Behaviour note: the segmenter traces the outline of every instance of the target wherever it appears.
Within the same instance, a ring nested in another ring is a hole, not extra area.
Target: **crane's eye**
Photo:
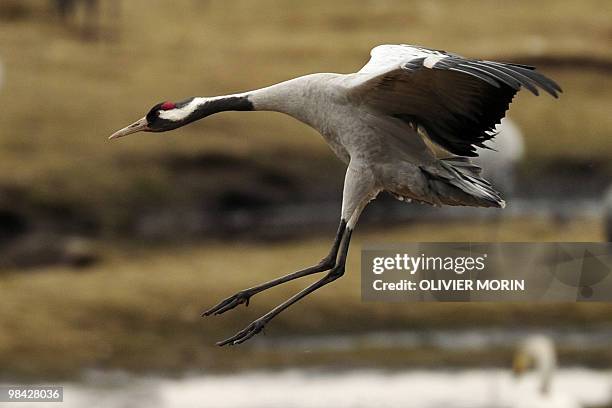
[[[167,111],[167,110],[171,110],[176,108],[176,106],[174,103],[170,102],[167,101],[167,102],[162,103],[160,107],[160,110]]]

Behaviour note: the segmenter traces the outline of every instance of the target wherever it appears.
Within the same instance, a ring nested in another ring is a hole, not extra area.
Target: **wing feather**
[[[496,63],[495,68],[498,70],[510,75],[518,81],[520,82],[520,85],[526,88],[535,95],[539,95],[539,92],[533,80],[526,76],[516,69],[512,69],[509,67],[501,64],[497,65]]]
[[[443,51],[408,45],[383,45],[372,49],[370,60],[351,80],[349,93],[371,107],[385,114],[422,127],[430,139],[448,151],[463,156],[477,156],[476,147],[487,147],[483,144],[494,136],[493,130],[504,116],[515,94],[523,87],[538,96],[538,87],[555,97],[562,91],[558,84],[526,65],[464,58],[458,55]]]
[[[469,62],[458,64],[462,67],[465,66],[482,72],[487,74],[492,77],[518,91],[521,87],[521,83],[517,79],[501,70],[489,65],[476,62],[477,61],[469,61]]]
[[[490,73],[478,68],[467,66],[460,66],[458,67],[447,68],[451,71],[463,73],[474,77],[482,80],[497,88],[501,87],[495,78],[490,77]]]

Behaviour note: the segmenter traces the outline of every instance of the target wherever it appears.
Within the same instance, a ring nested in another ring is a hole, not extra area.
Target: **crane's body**
[[[425,178],[419,170],[419,166],[436,168],[437,159],[414,129],[398,119],[380,117],[366,105],[366,107],[346,94],[356,75],[331,74],[325,73],[308,75],[243,95],[253,102],[253,109],[282,112],[314,128],[321,134],[336,156],[350,167],[359,170],[360,184],[369,183],[367,195],[363,197],[363,201],[372,199],[381,191],[385,190],[400,196],[407,196],[429,202],[433,202],[434,198],[429,198]],[[351,211],[346,211],[347,221]]]
[[[273,286],[310,274],[329,271],[325,276],[254,322],[241,332],[224,341],[220,345],[241,343],[259,332],[269,321],[286,308],[315,290],[342,276],[352,232],[364,207],[382,191],[387,191],[402,200],[413,200],[434,205],[462,205],[484,207],[504,207],[504,201],[489,183],[480,177],[480,169],[469,161],[468,156],[476,156],[476,149],[494,136],[493,129],[503,117],[516,92],[523,86],[538,95],[538,87],[556,97],[561,90],[557,84],[527,66],[468,59],[447,52],[406,45],[383,45],[373,48],[370,61],[358,72],[351,74],[318,73],[304,76],[249,92],[216,97],[194,97],[181,102],[164,102],[153,107],[145,117],[110,136],[116,138],[140,131],[159,132],[171,130],[222,111],[274,111],[287,114],[319,131],[332,150],[347,165],[339,229],[329,254],[316,265],[260,285],[239,292],[207,311],[205,315],[220,314],[243,303],[247,304],[252,296]],[[448,152],[447,157],[437,157],[431,146],[433,142]]]

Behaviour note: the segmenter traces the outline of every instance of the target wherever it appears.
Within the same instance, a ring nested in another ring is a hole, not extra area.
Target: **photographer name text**
[[[372,289],[377,292],[384,291],[447,291],[459,292],[468,291],[525,291],[525,279],[456,279],[457,275],[474,272],[478,273],[486,268],[487,253],[476,256],[428,256],[421,254],[416,256],[398,253],[392,256],[372,258],[372,274],[381,275],[389,271],[401,271],[412,277],[419,271],[422,278],[426,272],[446,272],[451,273],[456,277],[452,279],[430,279],[424,278],[419,280],[401,279],[390,282],[382,279],[376,279],[372,281]]]

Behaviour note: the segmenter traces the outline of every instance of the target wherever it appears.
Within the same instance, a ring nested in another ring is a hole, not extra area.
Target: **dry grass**
[[[223,316],[201,320],[199,312],[235,291],[312,263],[327,252],[327,238],[284,244],[223,244],[200,247],[155,250],[138,248],[132,244],[114,245],[107,261],[89,270],[83,271],[56,268],[42,269],[29,274],[17,273],[0,277],[0,361],[0,377],[29,376],[72,376],[87,367],[115,367],[133,370],[180,370],[197,367],[201,369],[287,361],[291,356],[261,356],[248,347],[217,349],[213,342],[231,334],[305,285],[312,279],[303,279],[255,298],[248,309],[241,307]],[[359,250],[365,242],[448,241],[465,240],[465,226],[458,222],[445,225],[427,224],[382,231],[367,231],[356,234],[346,277],[311,296],[280,316],[267,330],[271,336],[301,333],[324,333],[403,329],[419,327],[463,327],[487,325],[564,324],[582,325],[606,320],[612,311],[607,304],[539,305],[537,309],[529,304],[392,304],[364,303],[360,302]],[[518,220],[500,225],[498,238],[505,241],[553,240],[599,241],[603,235],[599,223],[593,220],[582,220],[562,226],[531,220]],[[484,224],[472,228],[471,240],[487,240],[492,226]]]

